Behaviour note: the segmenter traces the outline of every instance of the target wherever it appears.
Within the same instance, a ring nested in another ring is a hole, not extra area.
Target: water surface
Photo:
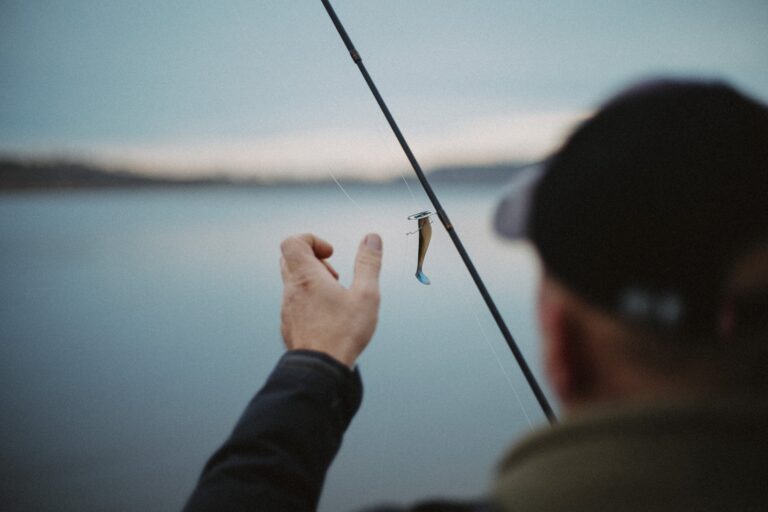
[[[349,284],[353,255],[360,238],[368,231],[381,232],[385,245],[380,326],[361,362],[366,398],[329,473],[321,511],[353,510],[356,506],[383,501],[407,502],[432,495],[465,496],[484,492],[503,448],[544,419],[444,230],[437,224],[424,268],[434,284],[425,287],[414,278],[417,238],[404,234],[414,228],[405,217],[428,206],[418,193],[415,198],[399,187],[347,186],[348,199],[337,187],[171,189],[128,191],[41,192],[0,195],[0,383],[2,476],[0,509],[11,511],[170,511],[181,507],[207,457],[227,435],[242,410],[282,353],[278,322],[281,290],[278,268],[278,242],[288,234],[312,230],[336,245],[333,263]],[[539,373],[533,312],[534,261],[527,246],[501,242],[492,235],[489,220],[500,191],[493,187],[443,186],[437,191],[531,365]]]

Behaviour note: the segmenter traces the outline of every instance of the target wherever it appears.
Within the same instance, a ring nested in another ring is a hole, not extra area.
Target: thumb
[[[353,289],[374,292],[378,292],[379,278],[382,256],[382,241],[379,235],[375,234],[368,234],[363,240],[360,245],[356,256],[353,281],[351,287]]]

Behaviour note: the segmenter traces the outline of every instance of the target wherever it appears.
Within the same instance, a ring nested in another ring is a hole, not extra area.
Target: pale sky
[[[326,176],[328,172],[349,177],[385,178],[409,166],[360,76],[318,0],[222,1],[101,0],[33,1],[0,0],[0,152],[11,155],[66,157],[151,172],[202,173],[213,171],[250,176]],[[662,74],[722,78],[768,102],[768,2],[761,0],[710,1],[706,0],[550,0],[423,0],[371,1],[336,0],[334,6],[422,165],[427,168],[446,164],[539,158],[555,148],[570,127],[594,109],[605,96],[638,78]]]

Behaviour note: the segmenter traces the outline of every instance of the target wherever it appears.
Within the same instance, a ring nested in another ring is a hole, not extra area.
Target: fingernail
[[[366,236],[365,244],[371,249],[379,251],[382,249],[382,241],[378,234],[370,234]]]

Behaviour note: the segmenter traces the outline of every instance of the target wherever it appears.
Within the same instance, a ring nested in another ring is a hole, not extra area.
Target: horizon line
[[[108,170],[128,170],[142,175],[196,178],[203,176],[225,176],[231,179],[294,180],[315,180],[322,178],[336,178],[366,181],[387,181],[411,170],[394,137],[383,128],[373,131],[320,129],[310,132],[283,133],[260,137],[215,140],[139,143],[54,143],[31,145],[0,145],[0,157],[28,161],[55,161],[76,162]],[[408,134],[422,167],[433,170],[448,167],[471,166],[490,166],[515,162],[532,162],[544,159],[556,149],[575,125],[590,114],[584,112],[561,111],[502,115],[491,118],[476,119],[460,126],[448,127],[436,133],[415,133]]]

